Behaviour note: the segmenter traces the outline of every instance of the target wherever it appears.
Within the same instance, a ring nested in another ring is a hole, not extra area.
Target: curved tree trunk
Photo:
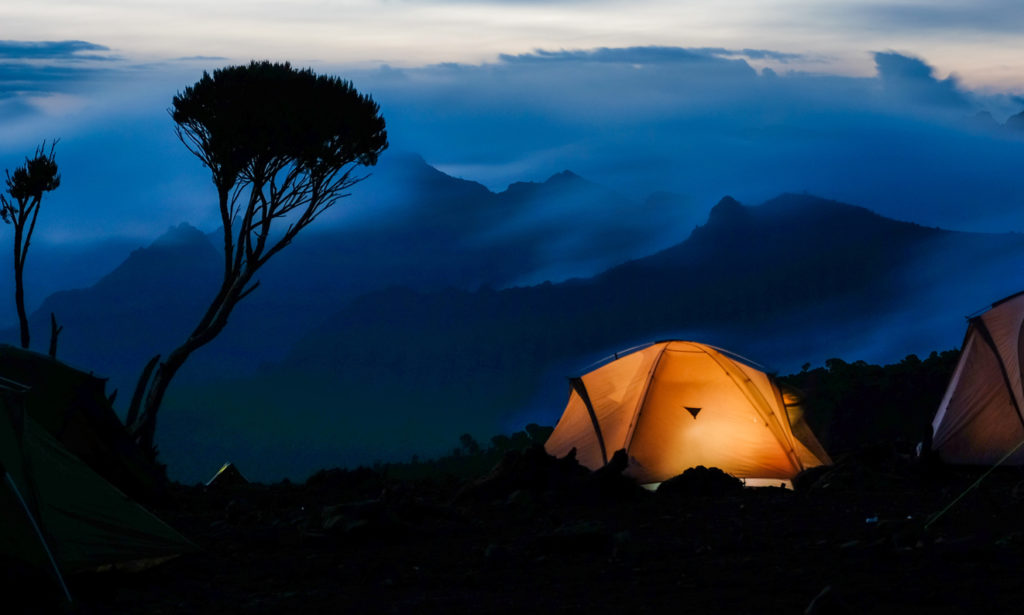
[[[154,443],[157,415],[167,390],[174,376],[192,353],[216,338],[226,325],[230,314],[239,301],[256,287],[246,288],[254,270],[233,271],[227,276],[220,290],[200,323],[184,343],[173,351],[153,370],[154,358],[143,372],[139,382],[133,408],[129,410],[129,416],[134,416],[140,389],[145,389],[145,395],[137,420],[130,427],[143,451],[155,458],[156,451]]]
[[[156,453],[154,443],[157,413],[169,385],[174,376],[194,349],[189,348],[190,344],[186,344],[178,348],[168,355],[167,360],[160,363],[152,377],[147,389],[143,406],[136,428],[135,437],[145,453],[154,457]]]
[[[20,265],[16,264],[15,269],[15,298],[20,330],[20,341],[22,349],[28,349],[30,344],[29,324],[25,307],[23,279],[23,264]]]
[[[23,234],[24,220],[20,219],[15,223],[14,254],[15,300],[20,329],[20,341],[22,349],[28,349],[30,344],[29,324],[25,307],[23,275],[26,252],[23,246]]]

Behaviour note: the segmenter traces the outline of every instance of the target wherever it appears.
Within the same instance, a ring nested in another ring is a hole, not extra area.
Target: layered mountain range
[[[754,207],[723,197],[701,226],[693,227],[696,208],[675,194],[629,199],[566,171],[540,183],[514,184],[501,194],[444,174],[412,156],[404,156],[355,188],[351,206],[280,254],[263,272],[260,289],[240,304],[223,336],[193,356],[169,393],[157,437],[173,477],[194,481],[229,458],[257,479],[301,478],[318,467],[363,463],[434,453],[453,446],[462,432],[484,437],[531,422],[555,423],[567,395],[565,379],[607,354],[656,339],[683,338],[715,344],[787,373],[832,357],[886,361],[958,345],[965,315],[1019,289],[1024,263],[1024,237],[1014,234],[987,235],[947,231],[884,218],[866,209],[802,194],[786,194]],[[61,321],[60,357],[110,379],[126,401],[138,371],[151,355],[169,351],[187,334],[219,279],[216,238],[183,224],[135,253],[91,287],[49,295],[31,319],[37,338],[45,333],[51,311]]]
[[[424,291],[451,287],[471,289],[593,274],[671,240],[665,228],[694,221],[698,214],[682,197],[661,193],[637,202],[565,171],[541,183],[520,182],[497,194],[476,183],[447,176],[410,153],[392,156],[335,208],[260,271],[261,288],[242,303],[222,336],[191,359],[182,377],[204,379],[251,374],[261,363],[279,360],[304,334],[350,300],[368,292],[394,286]],[[60,341],[62,359],[108,377],[123,392],[151,355],[168,352],[186,337],[220,281],[219,230],[205,234],[185,223],[169,230],[150,245],[133,251],[122,263],[89,287],[50,294],[32,314],[31,325],[39,348],[45,348],[51,312],[64,328]],[[38,270],[36,277],[48,279],[50,273]],[[2,339],[17,339],[9,328]]]

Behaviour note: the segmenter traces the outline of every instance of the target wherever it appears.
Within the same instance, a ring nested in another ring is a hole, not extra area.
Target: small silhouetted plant
[[[26,158],[25,164],[15,169],[13,173],[8,170],[6,174],[6,194],[0,193],[0,214],[5,222],[14,226],[14,245],[15,302],[20,326],[20,340],[22,348],[29,349],[30,341],[29,325],[24,300],[24,268],[44,193],[54,190],[60,186],[60,178],[54,152],[57,141],[51,143],[48,152],[45,140],[37,149],[32,158]]]
[[[354,174],[360,166],[373,166],[387,145],[385,122],[372,98],[359,93],[347,80],[292,68],[289,63],[252,62],[248,65],[226,67],[207,74],[173,98],[170,110],[179,139],[210,170],[217,193],[223,231],[224,274],[220,288],[190,336],[158,364],[151,362],[140,377],[126,421],[145,450],[152,450],[157,413],[173,376],[195,350],[210,342],[223,330],[234,307],[260,285],[252,276],[272,257],[290,243],[296,235],[347,194],[346,190],[366,177]]]
[[[468,455],[475,455],[481,453],[481,448],[479,444],[472,435],[468,433],[464,433],[459,438],[460,444],[460,448],[456,449],[457,451],[466,453]]]

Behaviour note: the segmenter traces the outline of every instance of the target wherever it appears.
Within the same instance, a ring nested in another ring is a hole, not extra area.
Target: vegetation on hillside
[[[449,454],[432,459],[421,460],[416,454],[408,462],[382,463],[375,464],[374,469],[390,478],[396,479],[445,478],[465,480],[483,476],[507,454],[511,452],[522,452],[536,446],[543,446],[554,428],[530,423],[522,430],[509,435],[501,434],[491,437],[489,446],[481,445],[470,433],[462,434],[459,438],[459,445],[453,448]]]
[[[908,455],[924,439],[959,357],[959,350],[933,351],[923,360],[912,353],[897,363],[885,365],[870,364],[861,360],[850,362],[837,358],[830,359],[822,366],[811,369],[809,364],[799,373],[781,376],[779,380],[803,392],[808,421],[819,440],[833,458],[837,459],[865,448],[881,446]],[[465,480],[483,476],[509,452],[522,452],[545,443],[554,427],[529,424],[522,430],[509,435],[494,435],[487,446],[483,446],[469,433],[460,436],[458,445],[449,454],[423,460],[414,454],[409,461],[373,464],[374,472],[392,479]],[[310,477],[313,482],[322,480],[336,470],[325,470]]]
[[[864,361],[847,362],[837,358],[829,359],[823,366],[782,377],[781,381],[804,392],[808,420],[820,441],[833,458],[863,446],[885,443],[911,448],[924,439],[959,358],[959,349],[941,352],[933,352],[923,360],[912,353],[898,363],[886,365],[869,364]]]

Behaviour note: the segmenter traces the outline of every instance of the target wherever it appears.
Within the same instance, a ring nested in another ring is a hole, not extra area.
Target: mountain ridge
[[[351,225],[340,221],[311,228],[258,272],[262,287],[240,304],[223,334],[191,359],[182,372],[182,379],[236,377],[247,375],[262,363],[278,359],[317,320],[360,294],[392,285],[404,285],[423,290],[454,287],[502,286],[533,276],[558,273],[559,268],[586,273],[602,268],[604,262],[617,259],[616,252],[592,249],[595,225],[575,225],[578,230],[566,232],[566,214],[559,214],[557,205],[577,202],[576,209],[629,211],[638,205],[571,172],[558,173],[515,198],[492,192],[479,183],[448,176],[413,154],[398,154],[358,186],[337,213],[352,215]],[[152,355],[170,351],[184,339],[215,290],[221,275],[220,230],[205,234],[185,223],[168,229],[148,245],[138,248],[90,286],[50,293],[31,315],[31,328],[39,335],[48,330],[51,311],[65,328],[60,341],[60,356],[74,364],[109,377],[118,389],[132,388],[135,375]],[[639,230],[617,249],[634,254],[644,250],[647,232]],[[649,211],[648,219],[679,204],[670,198]],[[15,331],[9,327],[3,335],[15,341]]]
[[[709,251],[683,266],[659,253],[625,263],[592,277],[520,287],[428,290],[394,287],[368,293],[346,304],[294,346],[285,360],[263,368],[242,399],[221,399],[235,414],[262,402],[269,406],[310,408],[303,416],[324,433],[345,433],[333,440],[336,452],[309,452],[312,457],[346,451],[348,463],[367,462],[359,447],[370,446],[380,458],[436,452],[447,446],[456,430],[480,437],[533,422],[553,424],[564,405],[565,375],[613,352],[657,339],[681,338],[710,343],[777,369],[797,371],[800,365],[842,356],[885,362],[908,354],[956,347],[962,335],[963,316],[979,305],[1010,293],[1015,284],[1011,276],[996,275],[1024,266],[1024,236],[949,232],[885,218],[869,210],[804,195],[784,196],[764,209],[726,202],[725,209],[751,218],[744,222],[718,215],[670,251]],[[808,246],[832,246],[833,253],[807,252]],[[266,421],[284,421],[284,416],[267,409]],[[359,426],[347,420],[351,414],[361,417]],[[850,248],[863,240],[867,252]],[[987,276],[999,277],[995,284],[982,283]]]
[[[344,229],[323,228],[302,237],[264,268],[261,288],[239,305],[223,335],[191,357],[169,393],[157,438],[168,463],[192,479],[229,457],[259,476],[297,475],[311,467],[369,461],[449,446],[453,434],[471,432],[480,438],[531,422],[554,422],[564,402],[563,376],[601,356],[654,339],[681,337],[713,344],[784,370],[838,356],[887,361],[891,354],[949,348],[959,343],[963,315],[1015,290],[1013,272],[1024,269],[1024,236],[952,232],[884,218],[868,209],[806,194],[786,193],[754,207],[725,197],[696,225],[678,211],[693,207],[682,196],[651,194],[646,200],[622,197],[574,174],[561,176],[562,188],[545,193],[545,182],[530,185],[545,198],[504,199],[480,185],[453,178],[414,159],[412,165],[380,173],[425,178],[410,194],[382,206],[382,217]],[[145,360],[182,342],[220,280],[219,234],[205,235],[185,224],[138,250],[91,287],[53,295],[33,315],[33,331],[45,331],[51,309],[65,327],[58,356],[110,380],[125,400]],[[555,282],[536,283],[548,262],[567,275]],[[287,468],[273,462],[285,448],[303,452]],[[559,193],[581,197],[558,212]],[[416,218],[390,218],[418,205]],[[485,200],[459,200],[458,195],[486,194]],[[417,200],[439,185],[453,188]],[[586,190],[563,190],[586,181]]]

